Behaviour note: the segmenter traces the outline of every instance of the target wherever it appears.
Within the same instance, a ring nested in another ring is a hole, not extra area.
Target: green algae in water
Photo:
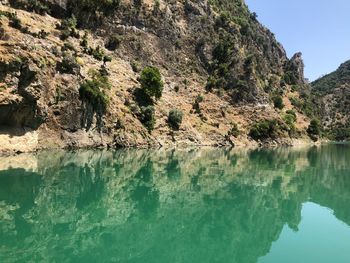
[[[316,148],[294,149],[254,150],[250,151],[213,149],[161,151],[144,150],[110,151],[47,152],[0,158],[0,258],[1,262],[161,262],[234,262],[241,263],[350,262],[350,145],[328,145]]]

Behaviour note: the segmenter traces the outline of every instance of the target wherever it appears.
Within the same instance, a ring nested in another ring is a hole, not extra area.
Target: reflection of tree
[[[157,151],[135,150],[111,152],[95,151],[42,153],[32,157],[38,161],[33,172],[21,169],[0,171],[0,254],[11,262],[43,261],[58,262],[98,262],[102,260],[120,262],[228,262],[253,263],[268,252],[273,241],[277,240],[285,224],[296,231],[300,222],[302,204],[309,199],[334,210],[337,217],[350,225],[350,211],[346,208],[350,200],[349,147],[331,145],[307,150],[280,149],[247,151],[208,149],[197,150]]]

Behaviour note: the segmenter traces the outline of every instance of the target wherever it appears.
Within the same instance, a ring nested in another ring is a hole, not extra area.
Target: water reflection
[[[329,145],[316,148],[298,149],[255,150],[251,151],[210,149],[166,151],[133,150],[112,152],[106,151],[53,152],[0,158],[0,256],[7,262],[193,262],[225,262],[256,263],[260,257],[266,255],[286,224],[296,232],[301,222],[302,204],[309,201],[331,208],[338,219],[350,226],[350,182],[349,171],[350,145]]]

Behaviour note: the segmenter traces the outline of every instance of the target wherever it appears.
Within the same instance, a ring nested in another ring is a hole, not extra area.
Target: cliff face
[[[312,85],[313,93],[320,97],[321,103],[323,109],[322,119],[325,130],[331,139],[342,140],[346,140],[350,139],[350,120],[349,116],[350,96],[350,60],[341,65],[337,70],[313,82]]]
[[[273,34],[259,23],[255,14],[250,13],[243,1],[78,1],[64,0],[30,1],[13,0],[2,2],[1,9],[0,48],[1,52],[0,69],[0,118],[2,150],[13,150],[22,151],[56,147],[61,148],[68,147],[186,145],[250,145],[262,142],[291,143],[292,139],[305,136],[309,121],[304,108],[293,102],[306,100],[303,94],[310,89],[304,80],[301,54],[297,54],[289,61],[283,48],[275,39]],[[141,71],[148,66],[159,68],[164,86],[161,98],[150,103],[153,110],[146,111],[145,99],[139,97]],[[169,125],[168,114],[173,108],[182,113],[183,118],[177,130]],[[96,93],[84,97],[80,89],[84,83],[93,83],[98,85]],[[29,148],[22,144],[23,140],[32,142]],[[293,121],[287,115],[292,113]]]

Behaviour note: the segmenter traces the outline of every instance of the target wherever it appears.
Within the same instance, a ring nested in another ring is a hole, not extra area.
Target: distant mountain
[[[313,92],[317,96],[321,99],[321,103],[323,110],[321,116],[325,130],[331,139],[341,140],[350,139],[350,61],[347,61],[341,65],[337,70],[311,83]]]

